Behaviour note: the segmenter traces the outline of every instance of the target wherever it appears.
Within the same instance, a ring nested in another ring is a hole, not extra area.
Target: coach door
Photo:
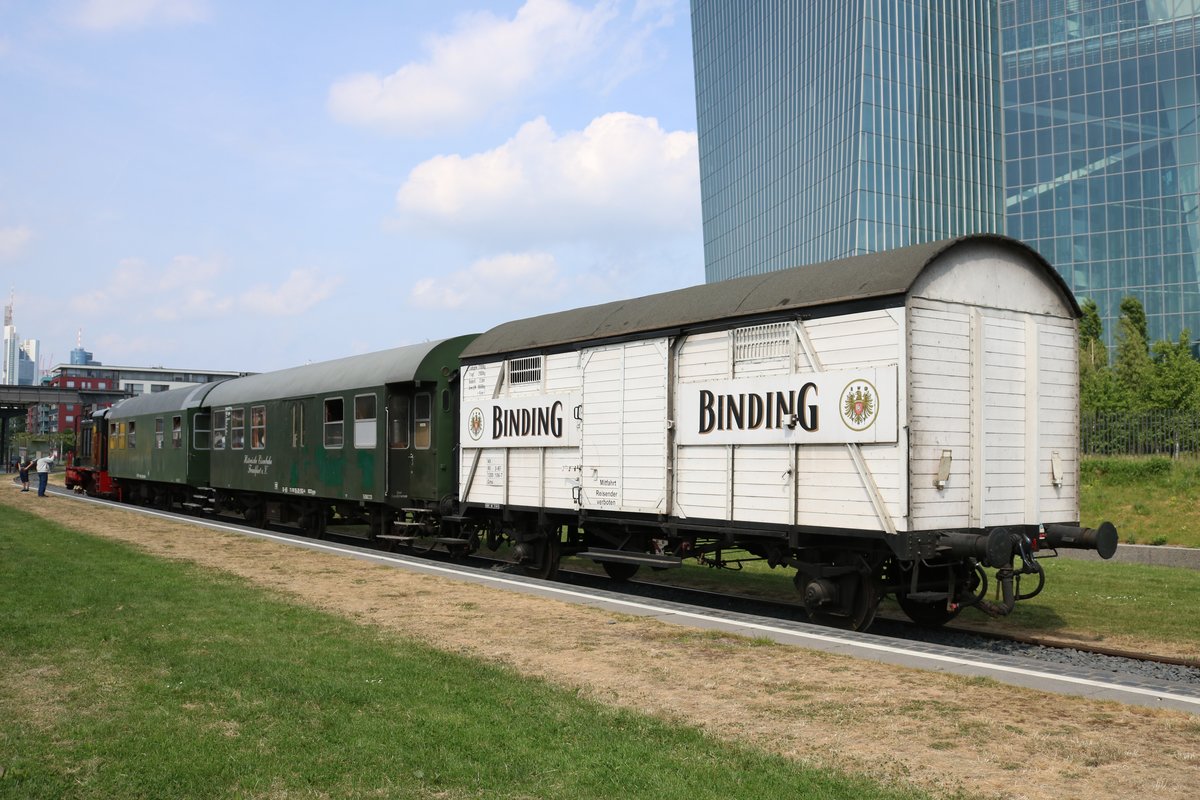
[[[436,499],[436,454],[433,444],[432,393],[425,391],[415,391],[410,387],[389,387],[387,412],[388,416],[388,470],[389,498],[401,500],[410,498],[425,499]]]

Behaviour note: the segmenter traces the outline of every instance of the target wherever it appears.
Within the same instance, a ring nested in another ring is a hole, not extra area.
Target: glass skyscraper
[[[1007,233],[1033,245],[1058,269],[1078,296],[1096,300],[1111,344],[1123,296],[1138,296],[1145,306],[1150,339],[1176,338],[1184,328],[1190,329],[1193,341],[1200,338],[1200,287],[1198,283],[1200,175],[1200,70],[1200,11],[1196,3],[1161,0],[1001,0],[1000,7],[1006,170]]]
[[[998,10],[995,2],[876,0],[781,2],[777,0],[691,0],[707,280],[712,281],[929,241],[964,233],[1002,230],[1003,208]]]
[[[1175,339],[1185,327],[1200,341],[1200,0],[811,0],[807,2],[692,0],[706,269],[710,281],[980,231],[1003,231],[1030,244],[1057,267],[1078,297],[1096,300],[1111,344],[1122,298],[1131,294],[1143,300],[1151,339]]]

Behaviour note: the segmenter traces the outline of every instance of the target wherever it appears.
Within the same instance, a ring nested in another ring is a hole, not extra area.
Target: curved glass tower
[[[977,232],[1000,232],[1003,218],[998,29],[995,2],[876,0],[781,2],[774,0],[691,0],[707,281],[712,281]]]

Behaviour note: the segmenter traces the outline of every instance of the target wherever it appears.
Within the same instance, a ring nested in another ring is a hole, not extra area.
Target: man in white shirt
[[[55,451],[47,455],[37,459],[36,468],[38,475],[38,490],[37,494],[40,498],[46,496],[46,489],[50,470],[57,455]]]

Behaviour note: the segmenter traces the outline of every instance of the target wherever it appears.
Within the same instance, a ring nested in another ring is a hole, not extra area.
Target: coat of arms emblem
[[[842,396],[842,420],[850,430],[861,431],[867,429],[875,421],[878,401],[877,392],[871,383],[860,380],[851,382],[844,390]]]
[[[478,408],[474,408],[470,413],[468,419],[468,430],[469,434],[473,440],[478,441],[481,437],[483,433],[484,423],[484,417],[482,411]]]

